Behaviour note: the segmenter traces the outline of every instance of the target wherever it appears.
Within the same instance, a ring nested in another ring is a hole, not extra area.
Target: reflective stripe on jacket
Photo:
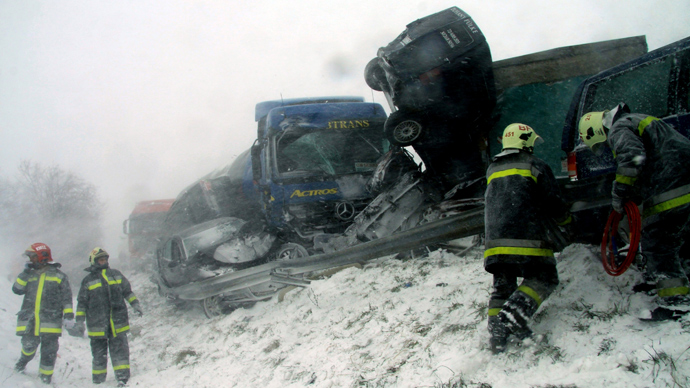
[[[541,263],[554,263],[552,246],[547,241],[547,229],[552,222],[565,223],[569,220],[568,206],[562,197],[553,173],[547,164],[529,152],[515,149],[508,149],[495,156],[487,171],[487,188],[485,196],[485,233],[486,239],[485,268],[503,263],[523,263],[529,260]]]
[[[36,336],[48,334],[61,335],[63,315],[69,313],[73,313],[72,294],[67,275],[58,269],[61,265],[57,263],[52,263],[41,269],[25,271],[19,274],[13,285],[12,290],[15,294],[24,295],[22,306],[18,314],[16,333],[18,335],[32,334]]]
[[[96,268],[90,267],[85,270],[90,272],[82,281],[77,300],[77,307],[76,322],[86,322],[88,336],[94,338],[107,338],[110,332],[114,336],[129,331],[129,322],[126,301],[133,306],[139,302],[132,290],[129,282],[120,271],[108,268]]]
[[[636,189],[644,202],[643,217],[647,217],[690,203],[690,169],[687,164],[690,159],[690,141],[668,124],[654,117],[641,114],[628,114],[623,115],[614,122],[609,132],[607,141],[614,153],[617,166],[615,181],[621,184],[619,196],[624,197],[624,192],[632,187]]]

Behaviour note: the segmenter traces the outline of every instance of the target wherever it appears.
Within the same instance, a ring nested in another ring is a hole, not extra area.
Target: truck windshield
[[[160,232],[164,220],[166,216],[166,212],[159,212],[157,213],[145,213],[130,216],[129,225],[129,230],[131,234],[155,234]]]
[[[292,127],[285,130],[278,139],[276,154],[278,170],[281,175],[300,175],[306,173],[325,173],[329,175],[339,175],[374,171],[377,159],[383,154],[388,151],[389,143],[383,136],[382,131],[373,128],[355,129],[339,129],[315,130],[311,128]]]

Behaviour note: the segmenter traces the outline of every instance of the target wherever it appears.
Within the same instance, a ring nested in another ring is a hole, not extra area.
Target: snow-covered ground
[[[690,320],[649,324],[636,318],[651,307],[651,297],[629,292],[641,275],[633,269],[616,279],[605,274],[592,246],[572,245],[559,255],[560,287],[540,308],[532,326],[539,340],[519,346],[514,345],[505,353],[494,357],[489,350],[486,326],[486,309],[491,279],[483,270],[480,250],[461,257],[445,251],[435,251],[428,258],[402,261],[384,257],[361,268],[349,268],[323,280],[314,281],[309,288],[290,291],[281,302],[272,300],[213,319],[206,318],[198,305],[177,306],[159,297],[147,273],[127,273],[146,311],[146,316],[131,318],[131,386],[144,387],[490,387],[532,388],[537,387],[690,387]],[[12,368],[20,352],[20,338],[14,335],[15,319],[22,298],[11,293],[11,284],[16,274],[0,273],[0,387],[39,387],[37,358],[28,366],[25,374],[13,373]],[[62,336],[53,385],[63,387],[91,387],[91,359],[88,339]],[[105,386],[116,386],[111,366]]]

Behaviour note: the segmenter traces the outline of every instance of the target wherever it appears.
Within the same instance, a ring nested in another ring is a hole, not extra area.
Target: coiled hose
[[[626,271],[635,259],[639,245],[641,234],[641,219],[639,209],[633,201],[627,201],[624,206],[624,212],[628,219],[630,233],[629,238],[629,248],[625,259],[619,264],[617,263],[618,249],[616,242],[616,236],[620,221],[624,215],[613,210],[609,216],[603,236],[601,246],[602,263],[606,273],[612,276],[619,276]]]

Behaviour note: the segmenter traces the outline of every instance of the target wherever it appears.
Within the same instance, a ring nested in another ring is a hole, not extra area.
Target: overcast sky
[[[22,158],[48,165],[56,164],[96,185],[107,208],[108,233],[115,234],[137,200],[175,197],[182,189],[201,176],[232,161],[234,157],[252,145],[255,134],[254,105],[259,101],[307,96],[358,95],[386,105],[382,93],[372,93],[363,80],[363,68],[378,50],[400,34],[409,22],[455,5],[470,15],[487,37],[495,61],[558,47],[646,34],[650,50],[690,35],[690,0],[641,1],[575,0],[564,2],[533,0],[414,1],[398,0],[290,0],[217,1],[195,0],[127,0],[107,1],[85,0],[0,0],[0,176],[14,176]]]

